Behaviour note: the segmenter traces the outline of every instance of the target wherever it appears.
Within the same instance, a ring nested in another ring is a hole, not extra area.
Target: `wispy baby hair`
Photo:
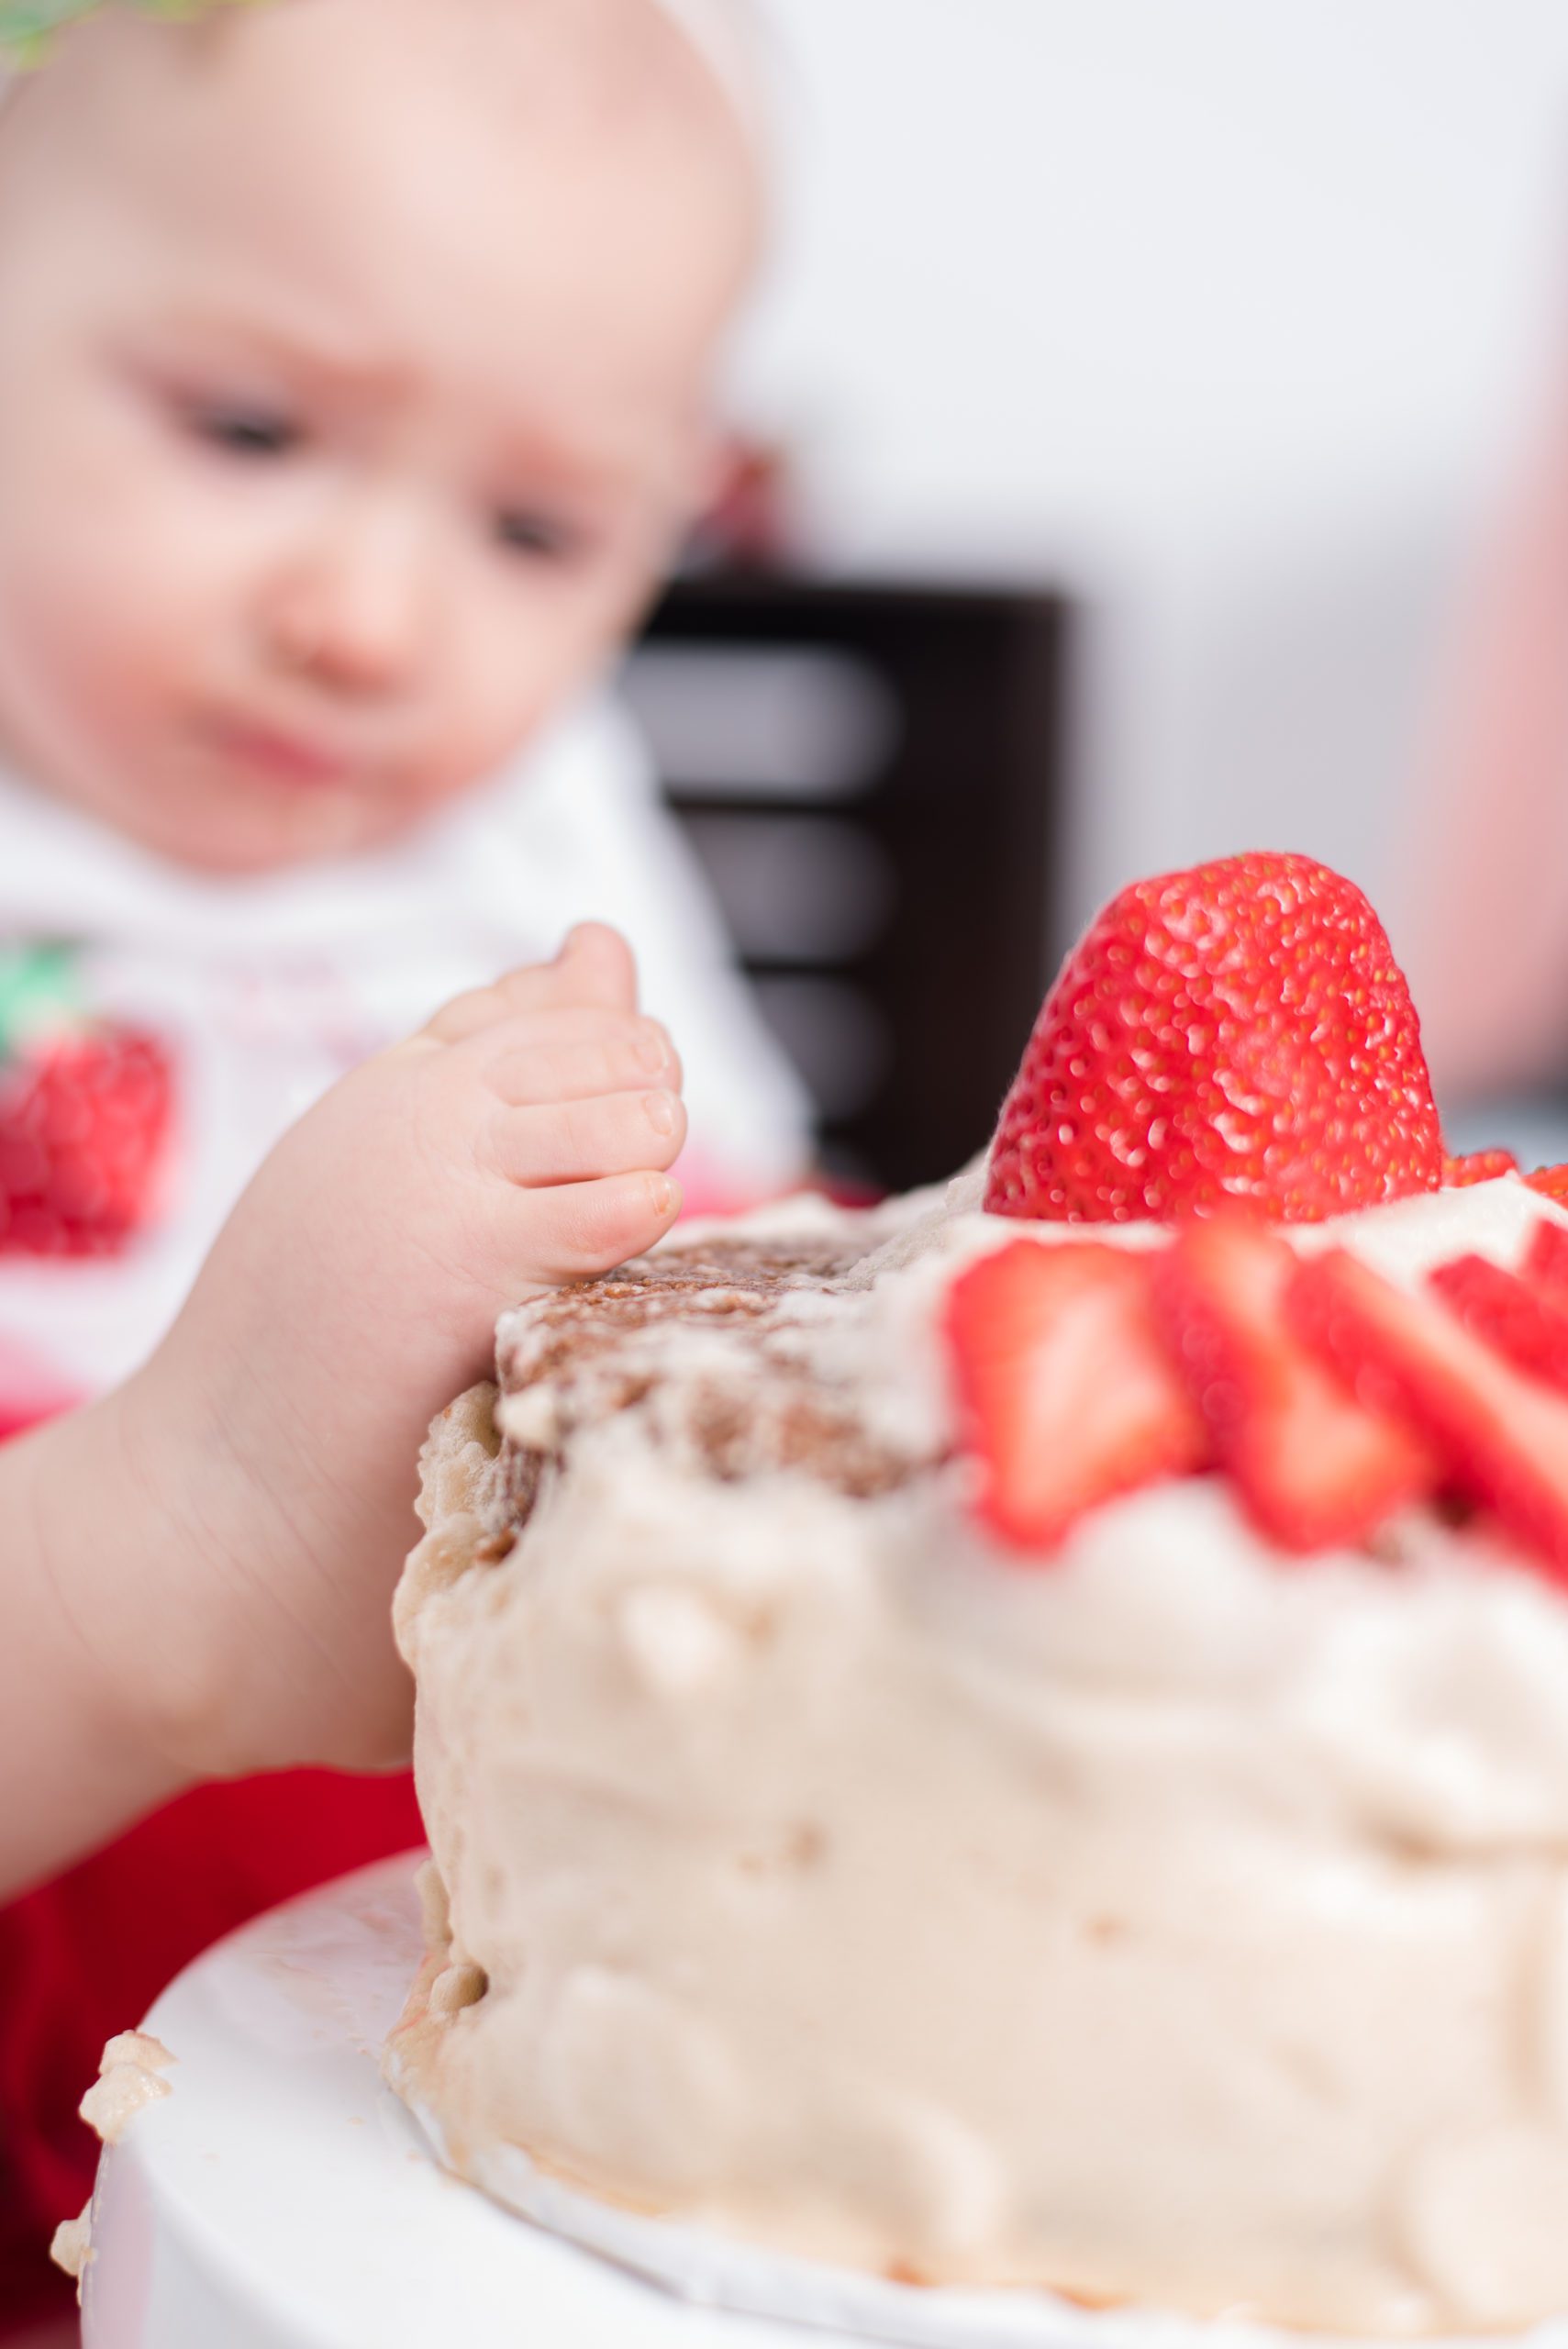
[[[35,61],[44,51],[50,36],[71,22],[96,11],[104,0],[0,0],[0,50],[8,50],[14,59],[26,62]],[[223,6],[241,5],[241,0],[131,0],[144,13],[178,20],[192,18]]]
[[[756,29],[746,0],[658,0],[722,83],[750,132],[760,128],[760,85]],[[70,24],[115,5],[115,0],[0,0],[0,72],[6,61],[36,64],[47,51],[50,38]],[[256,0],[117,0],[148,15],[176,21],[190,21],[226,7],[256,4]]]

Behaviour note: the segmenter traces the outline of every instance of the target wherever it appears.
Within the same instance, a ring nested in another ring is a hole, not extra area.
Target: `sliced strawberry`
[[[1294,1251],[1273,1231],[1253,1219],[1227,1215],[1186,1226],[1159,1263],[1154,1276],[1155,1304],[1173,1350],[1209,1430],[1217,1460],[1233,1477],[1244,1504],[1261,1532],[1284,1548],[1303,1553],[1351,1543],[1436,1482],[1436,1463],[1403,1423],[1358,1401],[1295,1333],[1285,1319],[1284,1298],[1299,1262]]]
[[[1568,1163],[1539,1168],[1523,1177],[1529,1186],[1559,1205],[1568,1208]]]
[[[1531,1287],[1523,1278],[1473,1252],[1432,1271],[1429,1283],[1466,1328],[1521,1369],[1568,1392],[1568,1302],[1559,1307],[1544,1288]]]
[[[1465,1187],[1490,1181],[1518,1171],[1518,1160],[1511,1152],[1499,1147],[1487,1149],[1456,1157],[1444,1156],[1442,1167],[1442,1183],[1445,1187]]]
[[[1003,1542],[1033,1551],[1052,1547],[1086,1509],[1159,1477],[1184,1474],[1203,1464],[1208,1451],[1202,1422],[1164,1349],[1154,1319],[1148,1255],[1093,1242],[1050,1246],[1025,1241],[973,1262],[954,1281],[947,1300],[947,1329],[966,1442],[982,1465],[980,1513]]]
[[[1323,1354],[1372,1408],[1396,1410],[1434,1446],[1448,1482],[1494,1513],[1505,1529],[1560,1582],[1568,1582],[1568,1401],[1511,1364],[1474,1334],[1438,1297],[1400,1291],[1345,1251],[1333,1250],[1302,1264],[1287,1292],[1288,1315],[1302,1336]]]
[[[1525,1278],[1568,1311],[1568,1228],[1544,1219],[1537,1225],[1522,1268]]]

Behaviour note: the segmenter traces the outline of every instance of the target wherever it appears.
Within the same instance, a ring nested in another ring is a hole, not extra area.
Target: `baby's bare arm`
[[[312,1762],[374,1768],[406,1755],[411,1691],[389,1634],[390,1591],[413,1536],[417,1453],[430,1418],[489,1366],[495,1316],[528,1288],[606,1269],[653,1243],[675,1219],[679,1191],[665,1173],[684,1141],[679,1063],[662,1029],[637,1015],[632,960],[616,935],[593,925],[574,933],[556,961],[455,1002],[418,1036],[364,1065],[317,1105],[270,1157],[223,1231],[178,1322],[143,1371],[105,1401],[0,1451],[0,1513],[6,1546],[0,1657],[0,1892],[60,1865],[160,1799],[199,1778]]]

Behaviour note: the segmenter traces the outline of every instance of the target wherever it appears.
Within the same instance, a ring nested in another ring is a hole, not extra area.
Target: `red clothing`
[[[196,1789],[174,1801],[68,1874],[0,1910],[0,2335],[57,2307],[70,2308],[73,2288],[48,2264],[49,2243],[57,2221],[80,2211],[91,2191],[99,2145],[75,2112],[109,2036],[136,2025],[170,1978],[218,1937],[272,1904],[361,1865],[424,1841],[410,1776],[360,1779],[325,1772],[300,1772]]]
[[[74,2287],[48,2259],[54,2226],[81,2210],[91,2193],[99,2146],[76,2112],[108,2037],[136,2025],[171,1978],[222,1934],[291,1895],[425,1840],[409,1775],[361,1778],[329,1772],[304,1771],[201,1787],[173,1801],[65,1875],[0,1909],[0,2337],[73,2303]],[[64,1397],[10,1402],[0,1390],[0,1442],[63,1408]]]

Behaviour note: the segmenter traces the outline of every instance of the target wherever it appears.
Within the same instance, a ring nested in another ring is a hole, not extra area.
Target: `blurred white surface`
[[[1056,912],[1070,926],[1129,874],[1251,844],[1307,848],[1353,873],[1397,916],[1399,794],[1419,794],[1433,694],[1481,522],[1536,401],[1568,267],[1568,10],[1557,0],[765,0],[779,51],[780,221],[773,270],[737,366],[743,413],[799,440],[814,542],[834,570],[1061,583],[1088,605],[1077,714],[1075,824]]]

